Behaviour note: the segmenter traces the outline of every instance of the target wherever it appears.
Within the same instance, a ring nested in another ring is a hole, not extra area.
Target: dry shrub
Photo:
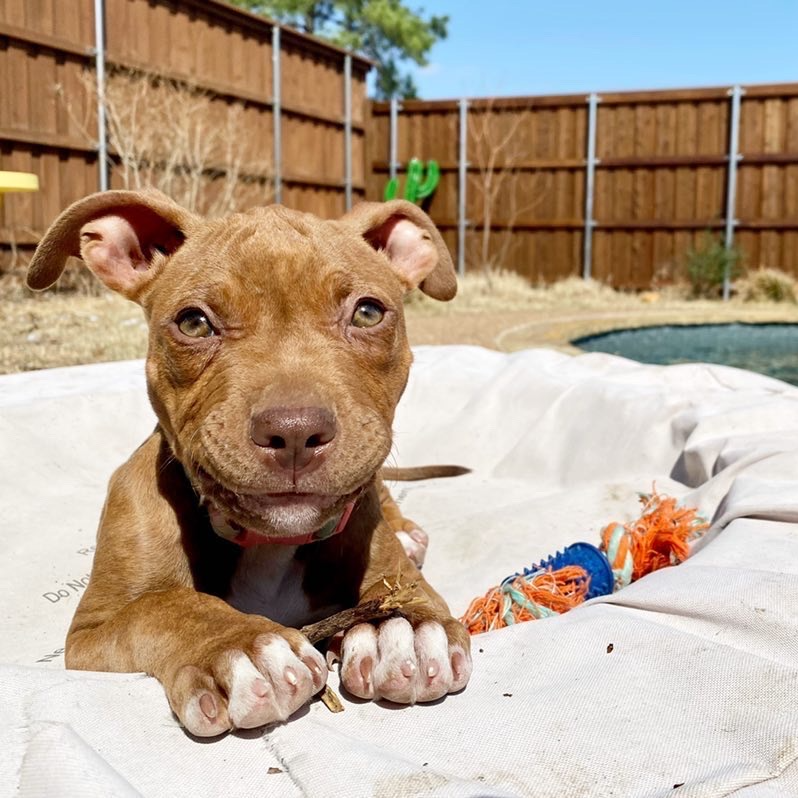
[[[26,269],[18,267],[0,275],[0,296],[3,301],[10,301],[17,302],[45,300],[54,293],[75,294],[88,297],[99,297],[108,294],[108,290],[83,265],[77,258],[71,260],[56,284],[45,292],[33,291],[27,287],[25,280],[26,274]]]
[[[735,293],[745,301],[763,301],[796,303],[796,280],[792,275],[775,268],[760,267],[759,269],[749,272],[744,278],[737,280],[734,284]]]
[[[9,271],[0,273],[0,296],[3,301],[13,301],[15,302],[28,299],[35,296],[26,286],[25,281],[25,271],[17,267]]]
[[[273,197],[272,163],[261,155],[263,142],[258,142],[245,122],[246,111],[242,105],[229,102],[193,85],[143,71],[117,69],[108,76],[103,93],[106,114],[113,186],[136,190],[154,186],[188,209],[205,216],[220,216],[252,205],[265,203]],[[94,73],[87,70],[82,77],[82,97],[71,96],[62,86],[56,86],[56,93],[87,141],[96,146],[96,134],[91,117],[100,93]],[[77,108],[86,109],[83,118],[76,112]]]

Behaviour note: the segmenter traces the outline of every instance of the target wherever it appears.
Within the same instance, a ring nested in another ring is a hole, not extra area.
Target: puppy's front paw
[[[284,633],[267,633],[258,635],[250,644],[240,648],[222,647],[212,655],[207,665],[200,667],[190,664],[179,668],[167,692],[173,710],[188,731],[199,736],[213,736],[234,728],[254,728],[272,722],[285,720],[322,688],[326,681],[327,668],[323,657],[302,635],[286,629]]]
[[[384,699],[403,704],[433,701],[465,687],[471,674],[472,664],[467,632],[456,620],[448,619],[445,626],[437,621],[426,621],[414,628],[405,618],[392,618],[376,627],[370,624],[360,624],[352,628],[344,637],[342,648],[341,681],[345,688],[355,696],[366,699]]]

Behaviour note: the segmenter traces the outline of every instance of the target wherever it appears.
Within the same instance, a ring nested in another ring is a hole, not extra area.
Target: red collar
[[[245,529],[233,524],[217,510],[211,506],[208,510],[210,523],[217,535],[244,548],[248,548],[265,544],[278,544],[299,546],[327,539],[343,531],[348,523],[354,508],[355,499],[347,503],[341,515],[336,518],[331,519],[319,529],[306,535],[278,537],[266,536],[252,530]]]

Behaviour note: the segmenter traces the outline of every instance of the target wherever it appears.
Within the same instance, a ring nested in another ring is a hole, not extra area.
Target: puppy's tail
[[[383,467],[381,473],[383,479],[397,481],[411,481],[459,476],[472,472],[469,468],[457,465],[430,465],[426,466],[421,466],[402,468]]]

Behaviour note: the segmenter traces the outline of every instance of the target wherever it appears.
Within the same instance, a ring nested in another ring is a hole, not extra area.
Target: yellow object
[[[0,171],[0,194],[9,192],[36,191],[39,189],[38,175],[31,173],[4,171]]]

